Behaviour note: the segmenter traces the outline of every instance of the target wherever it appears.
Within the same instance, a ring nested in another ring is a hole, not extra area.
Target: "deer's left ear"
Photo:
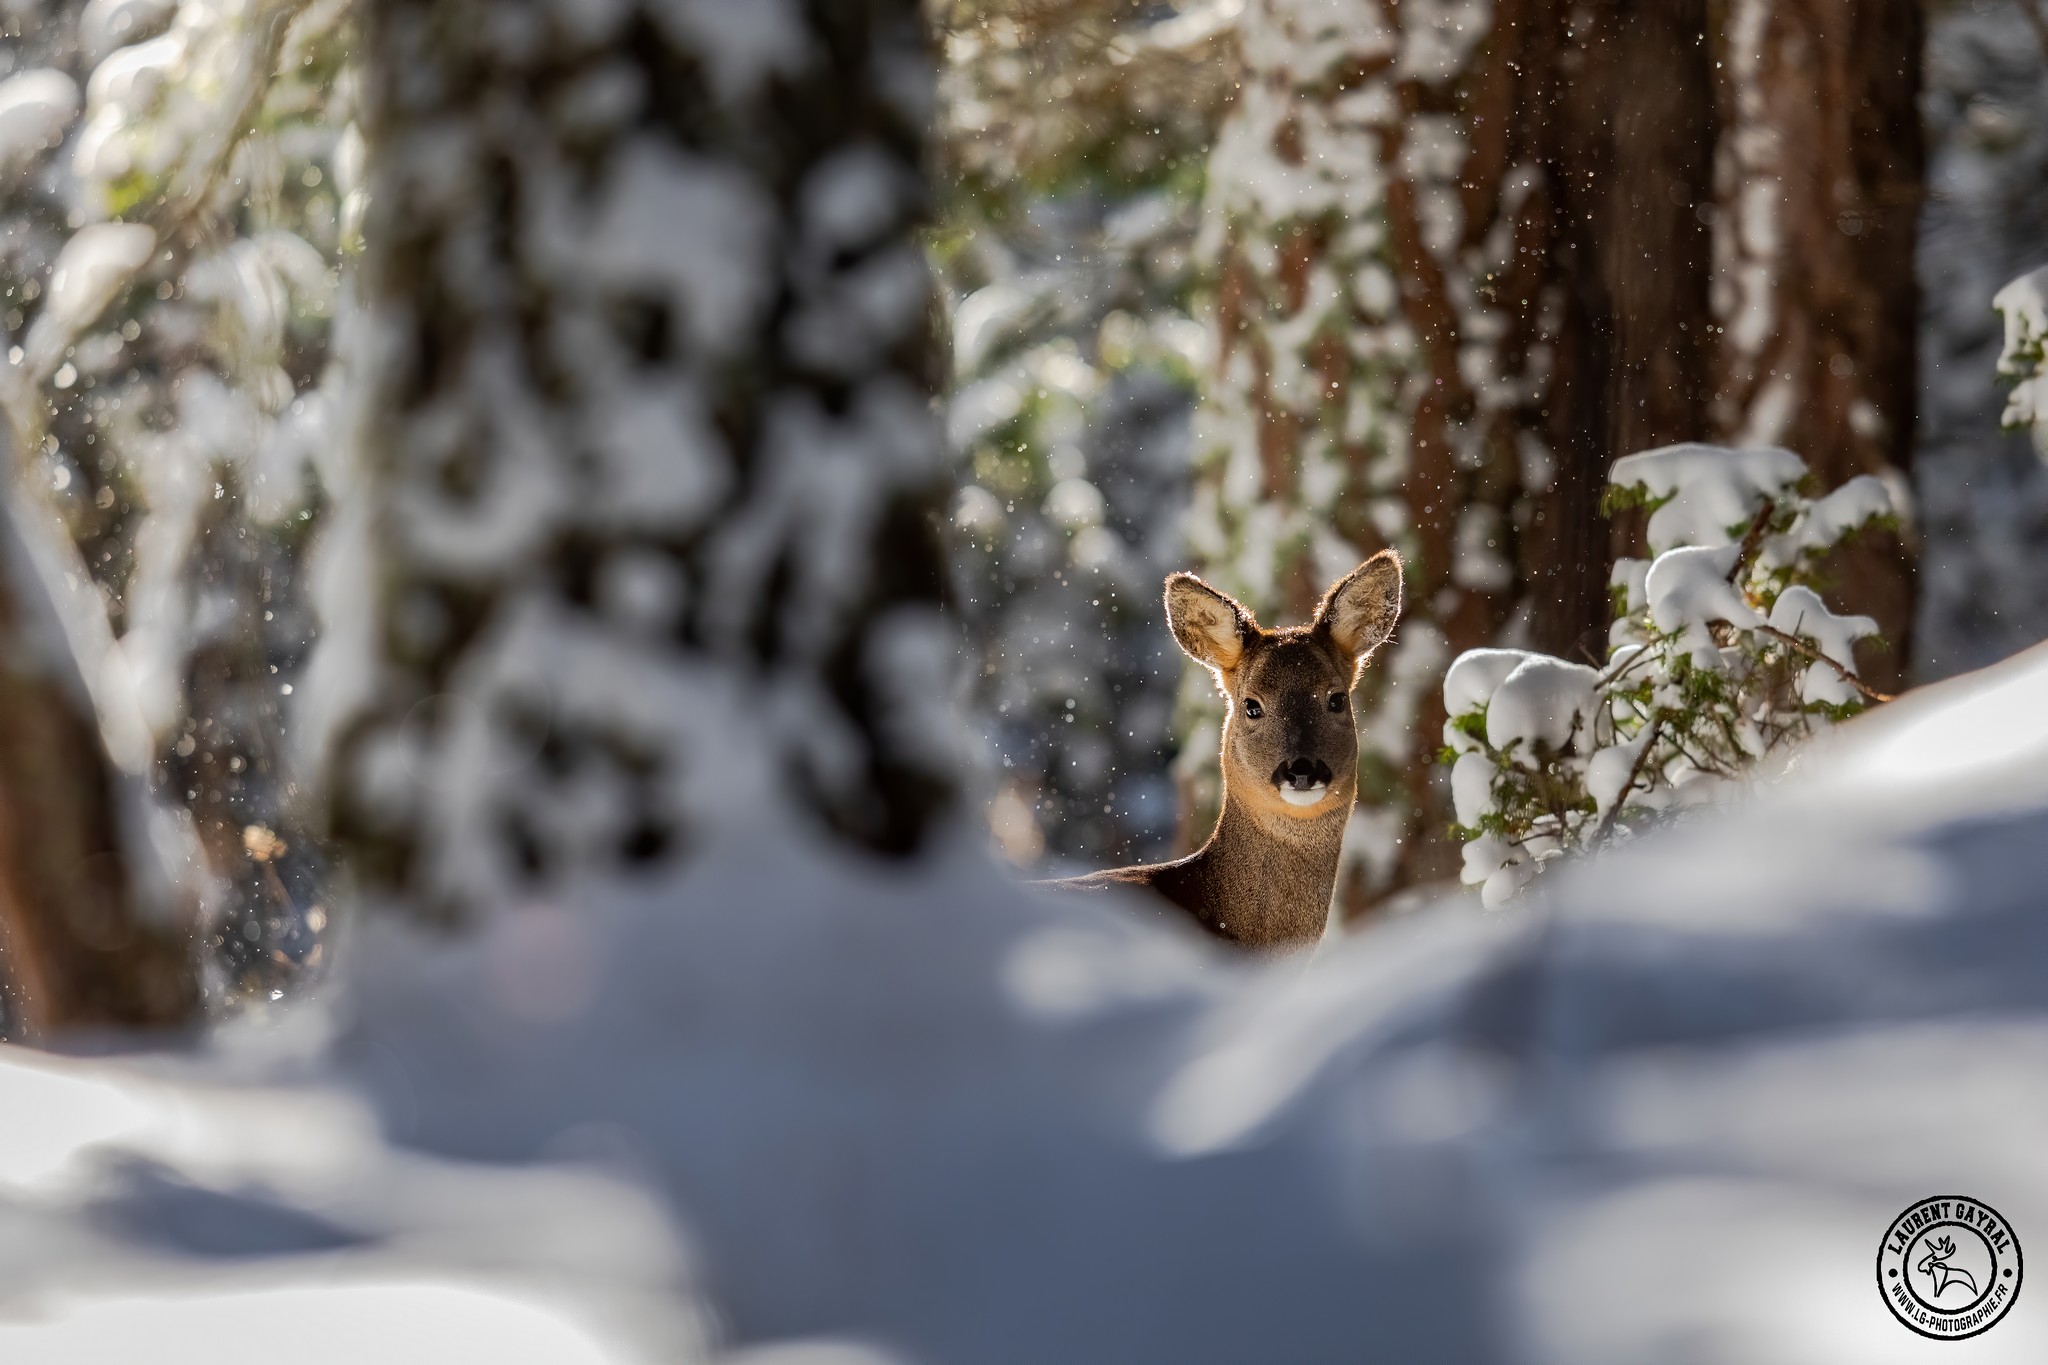
[[[1392,634],[1402,607],[1402,570],[1398,555],[1389,548],[1372,557],[1330,588],[1318,609],[1313,628],[1326,633],[1337,649],[1355,661],[1361,661]]]

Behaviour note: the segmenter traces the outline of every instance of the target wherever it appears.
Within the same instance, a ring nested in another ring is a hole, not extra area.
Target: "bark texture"
[[[1632,450],[1700,435],[1708,389],[1705,343],[1714,108],[1704,0],[1567,4],[1561,0],[1329,5],[1253,0],[1246,18],[1248,78],[1212,161],[1210,250],[1217,263],[1218,373],[1204,442],[1210,466],[1190,541],[1207,572],[1258,610],[1296,620],[1321,572],[1392,542],[1406,558],[1412,591],[1397,642],[1377,659],[1364,684],[1360,795],[1339,898],[1354,915],[1398,887],[1452,875],[1459,863],[1436,754],[1443,668],[1462,650],[1503,641],[1573,656],[1603,652],[1615,534],[1598,513],[1608,464]],[[1190,680],[1187,753],[1208,753],[1202,679]],[[1197,812],[1202,790],[1184,777]]]
[[[1715,310],[1719,331],[1712,422],[1717,436],[1738,444],[1783,444],[1801,455],[1825,488],[1866,473],[1888,478],[1903,503],[1916,423],[1918,294],[1914,259],[1922,192],[1923,142],[1919,106],[1923,15],[1915,0],[1729,0],[1720,99],[1727,128],[1718,153]],[[1875,687],[1895,691],[1906,679],[1916,575],[1912,547],[1896,535],[1866,534],[1834,556],[1835,595],[1847,610],[1876,617],[1885,641],[1858,647],[1859,667]]]
[[[932,521],[948,472],[929,405],[935,382],[928,272],[913,235],[926,207],[920,164],[931,74],[914,0],[748,6],[660,3],[573,7],[539,0],[377,0],[367,6],[371,177],[365,293],[384,324],[368,368],[361,496],[343,516],[377,577],[368,606],[333,594],[321,690],[339,716],[334,815],[370,880],[430,912],[496,903],[572,874],[660,869],[712,831],[805,821],[856,847],[910,854],[956,797],[946,638],[936,615],[945,577]],[[377,661],[373,679],[349,673],[355,650]]]
[[[66,636],[13,518],[33,518],[49,550],[71,556],[66,571],[87,579],[86,563],[58,538],[70,532],[52,502],[50,470],[40,460],[52,431],[49,395],[22,381],[23,366],[11,366],[0,401],[11,438],[0,466],[0,505],[0,991],[7,1034],[32,1041],[118,1030],[179,1028],[199,1019],[202,998],[190,906],[165,897],[140,828],[143,781],[116,766]],[[8,334],[25,343],[49,290],[54,262],[71,231],[67,178],[53,169],[69,156],[71,143],[52,144],[37,163],[15,167],[0,188],[0,310]],[[13,71],[55,70],[83,85],[90,71],[79,48],[80,0],[59,1],[0,13],[0,43]],[[90,444],[59,426],[74,454]],[[88,610],[99,610],[99,595],[87,590]],[[131,766],[145,762],[137,742]]]

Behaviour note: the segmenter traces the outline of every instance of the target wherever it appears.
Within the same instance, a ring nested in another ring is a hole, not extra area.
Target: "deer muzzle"
[[[1303,756],[1279,765],[1274,772],[1272,780],[1283,800],[1293,805],[1308,806],[1320,803],[1326,795],[1335,775],[1327,763]]]

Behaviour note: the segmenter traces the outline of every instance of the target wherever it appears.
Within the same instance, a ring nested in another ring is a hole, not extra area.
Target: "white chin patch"
[[[1328,793],[1328,784],[1318,784],[1313,787],[1305,790],[1296,789],[1290,786],[1279,788],[1280,795],[1287,803],[1298,806],[1312,806],[1320,803]]]

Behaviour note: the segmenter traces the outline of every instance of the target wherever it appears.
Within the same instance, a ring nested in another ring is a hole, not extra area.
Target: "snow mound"
[[[1717,546],[1737,541],[1763,501],[1778,498],[1792,491],[1807,475],[1807,466],[1797,454],[1779,447],[1729,448],[1700,443],[1681,443],[1623,457],[1614,462],[1608,478],[1612,487],[1644,490],[1658,506],[1649,519],[1646,534],[1653,555],[1678,546]]]
[[[1344,1359],[1367,1330],[1391,1352],[1421,1359],[1639,1361],[1686,1349],[1707,1362],[1749,1361],[1761,1331],[1792,1361],[1833,1361],[1843,1340],[1866,1341],[1868,1251],[1898,1208],[1960,1179],[1998,1178],[2001,1209],[2016,1220],[2048,1216],[2048,1184],[2029,1155],[2047,1134],[2023,1080],[2048,1054],[2048,992],[2031,966],[2048,947],[2034,889],[2048,872],[2048,807],[2011,801],[1961,826],[1919,813],[1912,776],[1860,797],[1831,775],[1859,753],[1854,724],[1810,775],[1759,801],[1550,880],[1524,914],[1485,917],[1448,905],[1327,946],[1315,961],[1243,966],[1140,924],[1015,896],[967,860],[886,886],[829,861],[716,851],[663,899],[548,912],[588,937],[582,949],[507,921],[483,941],[435,951],[403,933],[375,947],[342,1053],[394,1117],[399,1142],[452,1156],[513,1160],[596,1115],[629,1131],[701,1244],[744,1333],[806,1327],[871,1335],[945,1361]],[[1798,1301],[1740,1291],[1733,1269],[1753,1262],[1752,1218],[1860,1292]],[[1552,1292],[1558,1275],[1611,1245],[1635,1265],[1691,1264],[1694,1281],[1645,1277],[1620,1313]],[[2048,732],[2035,725],[2015,744],[1976,743],[1942,781],[1994,792],[2048,764]],[[1960,1082],[1985,1121],[1965,1126],[1921,1103],[1927,1062],[1956,1047],[1971,1059]],[[1528,877],[1532,852],[1481,839],[1466,849],[1468,881],[1511,888]],[[1983,688],[1930,701],[1918,720],[1973,732]],[[2010,670],[2011,705],[2048,703],[2048,651]],[[536,998],[536,963],[583,962],[574,994]],[[1855,1136],[1889,1122],[1908,1133],[1877,1148]],[[2004,1323],[2022,1354],[2043,1329]],[[1032,1314],[981,1310],[1023,1293]]]
[[[0,1136],[0,1358],[17,1365],[146,1359],[162,1365],[257,1365],[283,1358],[308,1365],[473,1360],[541,1365],[646,1365],[724,1360],[688,1254],[669,1219],[599,1147],[564,1148],[561,1161],[514,1170],[453,1163],[403,1152],[380,1139],[378,1115],[359,1098],[321,1082],[248,1086],[248,1072],[302,1069],[309,1017],[230,1044],[207,1057],[88,1060],[0,1048],[0,1106],[16,1118]],[[825,1365],[880,1365],[880,1355],[822,1345],[785,1358]]]
[[[151,1358],[314,1359],[327,1343],[245,1330],[285,1318],[379,1360],[423,1359],[445,1330],[587,1360],[715,1359],[705,1302],[718,1302],[740,1342],[832,1334],[955,1365],[1107,1360],[1192,1365],[1392,1358],[1484,1365],[1692,1363],[1814,1365],[1923,1355],[1872,1301],[1871,1252],[1895,1213],[1940,1190],[1976,1190],[2021,1228],[2048,1225],[2048,1110],[2037,1099],[2047,1062],[2048,647],[1841,726],[1773,793],[1545,878],[1512,914],[1451,901],[1329,943],[1313,959],[1235,960],[1141,913],[1024,890],[965,848],[904,870],[823,851],[772,831],[710,843],[671,884],[561,886],[455,938],[376,919],[359,925],[331,1004],[249,1021],[198,1057],[96,1060],[0,1051],[0,1109],[36,1120],[0,1126],[0,1338],[6,1359],[83,1360],[108,1340]],[[1537,854],[1483,839],[1466,847],[1468,880],[1512,886]],[[2048,1353],[2048,1319],[2023,1302],[1989,1339],[2015,1360]],[[787,1362],[872,1360],[857,1348],[819,1348]]]

